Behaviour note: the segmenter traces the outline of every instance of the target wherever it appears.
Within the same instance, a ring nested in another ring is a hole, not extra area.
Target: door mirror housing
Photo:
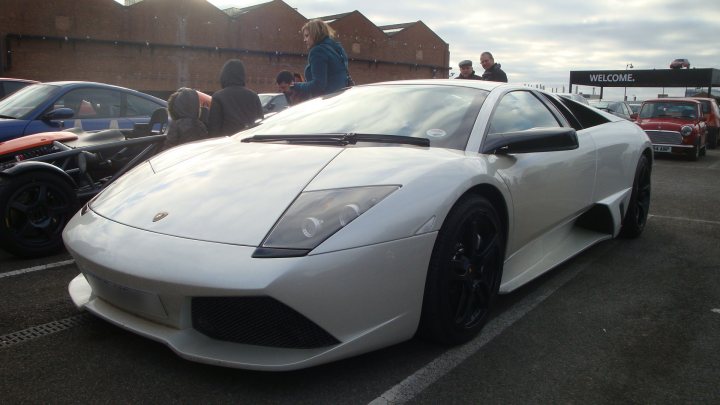
[[[578,149],[579,145],[576,131],[572,128],[559,127],[557,128],[545,128],[533,129],[522,131],[492,134],[488,136],[483,144],[482,153],[499,154],[528,153],[557,151]]]

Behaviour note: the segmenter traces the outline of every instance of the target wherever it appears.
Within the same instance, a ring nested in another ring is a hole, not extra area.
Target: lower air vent
[[[270,297],[194,297],[192,301],[192,322],[194,329],[214,339],[245,344],[273,347],[304,349],[331,346],[340,343],[339,341],[316,324],[288,306]]]

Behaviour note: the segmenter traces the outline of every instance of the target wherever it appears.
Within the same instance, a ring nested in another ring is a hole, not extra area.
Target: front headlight
[[[253,257],[268,257],[301,256],[313,249],[329,237],[361,215],[400,187],[396,185],[391,186],[376,186],[304,192],[297,198],[276,224],[256,251]]]
[[[681,128],[680,132],[683,137],[686,137],[692,134],[693,130],[694,129],[690,126],[686,126],[688,125],[681,127]]]

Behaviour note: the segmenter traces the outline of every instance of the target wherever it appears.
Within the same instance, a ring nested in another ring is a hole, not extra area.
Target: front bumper
[[[415,333],[420,317],[426,273],[436,232],[369,246],[297,258],[255,259],[251,257],[254,247],[223,244],[180,238],[143,231],[107,220],[89,211],[84,215],[77,215],[65,230],[64,238],[82,273],[69,284],[69,292],[75,304],[121,327],[166,344],[182,357],[199,362],[238,368],[265,370],[289,370],[307,367],[362,353],[409,339]],[[290,308],[322,329],[338,343],[320,347],[294,348],[239,343],[212,338],[198,331],[193,322],[192,301],[198,297],[266,297]]]

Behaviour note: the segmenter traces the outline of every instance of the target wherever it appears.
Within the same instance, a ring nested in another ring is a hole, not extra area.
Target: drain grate
[[[32,327],[16,332],[0,336],[0,349],[7,348],[21,343],[39,338],[66,330],[84,323],[91,318],[89,314],[82,314],[72,317]]]

